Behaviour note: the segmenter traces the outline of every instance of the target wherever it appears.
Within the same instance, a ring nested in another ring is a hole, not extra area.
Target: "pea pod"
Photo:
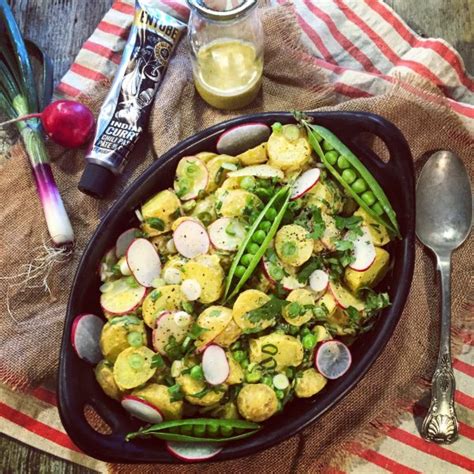
[[[224,295],[224,300],[227,300],[236,294],[252,274],[259,261],[263,255],[267,247],[276,232],[288,205],[290,194],[288,185],[278,191],[270,200],[254,221],[245,238],[241,244],[228,273]],[[251,241],[258,228],[260,223],[264,218],[267,212],[278,198],[285,196],[284,202],[280,210],[274,218],[273,222],[263,242],[259,245]],[[253,256],[245,270],[239,278],[240,278],[232,293],[228,296],[238,266],[244,253],[250,245],[258,245],[258,250],[253,252]]]
[[[232,419],[194,418],[196,419],[173,420],[167,421],[127,434],[126,441],[139,437],[146,437],[150,436],[169,441],[206,442],[224,442],[238,440],[252,435],[260,429],[260,425],[248,421],[236,419]]]
[[[329,171],[358,204],[375,220],[385,227],[395,235],[399,237],[400,235],[396,214],[383,190],[371,173],[367,169],[363,163],[355,156],[339,138],[326,128],[308,123],[303,120],[308,132],[308,137],[311,145]],[[362,192],[358,194],[342,176],[336,168],[336,163],[332,160],[328,160],[325,155],[318,140],[318,136],[324,140],[324,143],[329,143],[344,159],[339,161],[344,165],[341,167],[342,173],[348,175],[347,171],[352,169],[361,177],[357,179],[350,179],[353,187],[357,182],[357,186]],[[362,185],[366,184],[377,201],[370,207],[365,200],[363,200],[359,194],[364,194],[367,192]],[[383,212],[375,212],[375,209],[381,209]]]

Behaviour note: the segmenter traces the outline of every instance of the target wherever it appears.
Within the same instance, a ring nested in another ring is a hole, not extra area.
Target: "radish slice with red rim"
[[[146,288],[136,282],[136,280],[131,276],[113,281],[107,291],[101,294],[100,303],[103,310],[109,313],[119,315],[133,312],[141,303],[146,294]]]
[[[152,333],[152,344],[154,349],[162,355],[166,355],[166,348],[172,336],[178,344],[183,341],[193,322],[191,315],[183,311],[172,312],[164,311],[157,317],[156,326]]]
[[[353,251],[353,256],[355,260],[349,265],[353,270],[360,271],[364,271],[368,269],[373,263],[375,261],[376,255],[375,247],[372,240],[370,233],[366,227],[362,227],[363,234],[357,237],[353,242],[354,246]]]
[[[115,249],[115,253],[117,258],[119,259],[125,255],[129,246],[140,234],[140,230],[136,228],[130,228],[121,233],[117,239]]]
[[[208,252],[210,243],[208,234],[205,228],[201,224],[191,220],[186,220],[178,225],[173,234],[173,238],[177,251],[186,258],[192,258],[202,254],[206,254]]]
[[[329,284],[329,274],[323,270],[318,269],[311,273],[309,280],[309,284],[312,290],[316,292],[322,292],[326,290]]]
[[[182,158],[179,162],[176,171],[176,175],[174,183],[174,189],[179,198],[184,201],[197,198],[206,188],[208,183],[209,175],[208,171],[204,163],[198,158],[194,156],[188,156]]]
[[[195,462],[204,461],[212,458],[218,454],[223,450],[223,447],[215,443],[202,443],[166,441],[166,449],[174,456],[181,460],[188,462]]]
[[[363,301],[357,298],[344,287],[339,283],[330,280],[329,288],[333,296],[336,301],[337,305],[343,309],[347,309],[350,305],[359,311],[363,310],[365,306]]]
[[[226,130],[219,138],[216,147],[219,154],[226,154],[234,156],[255,147],[268,140],[271,133],[270,127],[261,123],[246,123]]]
[[[216,249],[228,251],[236,251],[244,239],[247,233],[243,224],[242,224],[236,219],[226,217],[222,217],[213,222],[208,228],[209,236],[212,244]]]
[[[164,419],[159,409],[152,404],[140,398],[133,395],[126,395],[121,399],[121,404],[123,408],[136,418],[149,423],[161,423]]]
[[[154,279],[159,277],[161,272],[161,262],[158,254],[152,243],[146,239],[142,238],[138,238],[131,243],[127,251],[126,256],[128,267],[140,285],[147,287],[151,287]]]
[[[212,385],[218,385],[225,382],[229,375],[230,368],[224,349],[216,344],[209,344],[203,352],[202,365],[204,376],[207,382]]]
[[[346,373],[350,367],[352,362],[352,357],[350,351],[346,345],[339,341],[335,340],[331,340],[321,343],[316,349],[315,365],[318,371],[325,377],[329,379],[337,379]]]
[[[79,358],[80,358],[92,364],[97,364],[103,357],[100,348],[99,342],[102,329],[105,323],[103,319],[93,314],[81,314],[74,319],[71,330],[71,343]]]
[[[292,276],[293,275],[289,275],[284,277],[281,281],[282,285],[285,290],[290,291],[301,288],[303,288],[305,285],[299,282],[296,277]]]
[[[315,186],[318,182],[320,178],[321,172],[319,168],[313,168],[308,170],[303,173],[298,177],[293,185],[290,200],[294,200],[299,198]]]

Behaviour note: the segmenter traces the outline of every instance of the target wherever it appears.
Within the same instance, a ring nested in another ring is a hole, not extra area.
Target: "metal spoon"
[[[470,232],[472,221],[472,197],[469,178],[463,163],[454,153],[447,151],[440,151],[433,154],[426,163],[418,180],[416,192],[416,233],[420,241],[434,252],[437,260],[437,266],[441,279],[441,326],[440,343],[437,364],[432,380],[431,404],[422,426],[421,433],[426,440],[441,443],[452,443],[458,438],[458,424],[454,404],[455,381],[452,367],[450,345],[451,296],[450,283],[451,253],[465,241]]]

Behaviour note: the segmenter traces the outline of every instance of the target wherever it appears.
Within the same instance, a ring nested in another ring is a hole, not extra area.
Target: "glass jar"
[[[238,0],[206,0],[187,0],[191,10],[188,27],[188,38],[190,46],[195,87],[202,98],[208,103],[216,108],[230,110],[244,107],[254,100],[261,87],[263,67],[263,31],[256,0],[245,0],[238,5]]]

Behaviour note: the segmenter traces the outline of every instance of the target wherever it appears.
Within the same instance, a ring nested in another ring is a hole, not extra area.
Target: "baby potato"
[[[304,195],[308,205],[314,205],[322,210],[322,212],[330,214],[336,214],[342,211],[343,205],[343,198],[338,188],[329,180],[320,181]]]
[[[164,417],[164,421],[178,419],[182,418],[183,408],[183,401],[172,401],[167,386],[155,383],[151,383],[133,391],[132,395],[142,399],[157,407]]]
[[[368,287],[373,288],[383,279],[389,267],[390,257],[389,253],[381,247],[375,247],[375,259],[371,266],[364,271],[357,271],[347,267],[345,271],[344,278],[348,287],[353,293],[357,293],[361,288]]]
[[[244,373],[239,363],[234,360],[231,354],[227,353],[226,355],[229,365],[229,375],[225,382],[228,385],[238,384],[243,382],[244,377]]]
[[[240,189],[240,183],[242,179],[241,177],[228,177],[222,184],[220,188],[225,190]]]
[[[147,347],[143,346],[138,348],[130,347],[119,354],[114,365],[113,372],[114,379],[119,389],[126,390],[135,388],[147,382],[156,373],[156,368],[152,368],[152,359],[155,354],[152,350]]]
[[[311,160],[311,146],[307,140],[305,131],[295,125],[284,125],[281,130],[272,133],[267,143],[267,153],[269,157],[269,165],[276,167],[286,172],[298,170],[304,167]]]
[[[330,317],[335,312],[337,308],[337,304],[335,299],[328,289],[325,294],[320,298],[318,302],[318,306],[324,307],[327,311],[328,317]]]
[[[291,303],[297,303],[297,305],[287,305],[283,310],[283,318],[290,324],[296,326],[300,326],[310,321],[313,317],[313,312],[309,309],[302,314],[293,314],[299,309],[304,306],[309,305],[314,306],[316,301],[315,294],[311,291],[303,288],[301,289],[296,289],[290,292],[286,299]]]
[[[143,302],[142,309],[142,315],[145,322],[150,328],[154,329],[157,316],[163,311],[172,311],[181,310],[183,302],[187,301],[179,285],[165,285],[152,291],[147,295]]]
[[[280,228],[275,237],[275,249],[278,256],[283,263],[295,267],[301,266],[304,263],[311,257],[313,250],[313,240],[307,237],[308,231],[301,226],[294,224],[290,224]]]
[[[200,313],[197,319],[197,323],[201,328],[206,329],[199,337],[196,341],[195,344],[197,348],[204,346],[215,339],[217,335],[223,332],[226,327],[232,319],[232,310],[223,306],[210,306]]]
[[[181,389],[185,395],[185,399],[191,404],[201,406],[211,406],[219,402],[223,397],[225,393],[224,391],[210,390],[203,396],[196,397],[192,394],[197,394],[206,389],[206,385],[204,381],[195,379],[190,376],[190,374],[181,374],[176,378],[176,382],[181,386]]]
[[[198,218],[204,225],[208,225],[217,218],[215,210],[215,195],[211,195],[197,201],[195,206],[192,211],[191,216]]]
[[[224,272],[220,264],[220,258],[216,255],[200,255],[188,261],[182,268],[183,279],[193,279],[199,282],[202,291],[198,301],[204,304],[209,304],[215,302],[220,298],[223,291],[224,277],[225,277]]]
[[[150,236],[155,236],[167,232],[171,229],[171,225],[177,214],[179,215],[181,211],[180,206],[180,200],[172,190],[163,190],[146,202],[141,208],[141,213],[145,221],[142,225],[142,230]],[[160,219],[163,228],[160,230],[146,222],[147,220],[153,218]]]
[[[229,170],[222,167],[223,164],[232,164],[237,165],[240,163],[238,158],[228,155],[223,154],[214,157],[209,160],[206,164],[209,174],[208,183],[206,188],[206,192],[210,193],[216,190],[224,180]]]
[[[236,323],[233,318],[232,318],[222,332],[215,337],[214,342],[220,346],[226,348],[228,347],[238,339],[242,333],[241,329]]]
[[[374,245],[381,247],[389,243],[390,242],[390,238],[386,227],[380,224],[374,219],[363,209],[359,208],[354,214],[354,215],[362,218],[365,225],[369,231],[371,235]]]
[[[339,307],[338,306],[331,316],[327,318],[327,323],[330,328],[332,332],[339,336],[351,335],[355,335],[356,329],[352,327],[348,315],[344,310]]]
[[[252,310],[259,308],[269,301],[270,297],[258,290],[250,289],[239,294],[233,306],[232,315],[234,320],[241,330],[255,329],[258,328],[262,330],[274,324],[276,319],[264,319],[257,323],[252,322],[248,318],[247,313]]]
[[[335,245],[335,241],[339,239],[342,233],[336,228],[335,221],[334,217],[324,213],[323,212],[321,216],[325,225],[325,229],[321,239],[320,239],[325,248],[331,251],[335,251],[336,249]]]
[[[248,150],[237,156],[237,157],[244,166],[255,165],[264,163],[268,160],[267,151],[267,144],[266,142]]]
[[[262,201],[253,193],[240,189],[234,189],[232,190],[225,190],[217,194],[218,194],[218,202],[221,204],[218,213],[224,217],[239,217],[243,215],[246,208],[254,209],[262,207]]]
[[[274,359],[276,363],[275,371],[281,371],[288,367],[295,367],[301,364],[304,354],[304,350],[300,341],[296,338],[289,335],[277,333],[273,333],[254,339],[250,339],[249,344],[249,348],[250,362],[259,363],[270,357]],[[273,348],[274,345],[276,348],[276,354],[269,354],[269,348]]]
[[[113,376],[113,365],[108,361],[104,359],[98,363],[94,370],[96,379],[98,383],[106,395],[115,400],[120,400],[122,396],[122,392],[117,385]]]
[[[211,159],[219,155],[215,154],[217,153],[209,152],[201,152],[195,155],[198,159],[199,159],[205,163],[209,161]]]
[[[121,352],[131,346],[147,345],[147,336],[143,321],[134,316],[123,316],[113,318],[104,325],[101,334],[99,343],[101,351],[105,359],[114,363],[116,359]]]
[[[313,396],[324,388],[327,382],[325,378],[313,368],[311,368],[304,371],[300,377],[296,376],[295,387],[295,393],[297,397],[302,398],[307,398]]]
[[[247,420],[255,422],[260,422],[269,418],[275,414],[278,408],[278,401],[275,393],[270,387],[265,384],[260,383],[258,384],[251,384],[245,385],[240,391],[237,397],[237,405],[240,415]]]

